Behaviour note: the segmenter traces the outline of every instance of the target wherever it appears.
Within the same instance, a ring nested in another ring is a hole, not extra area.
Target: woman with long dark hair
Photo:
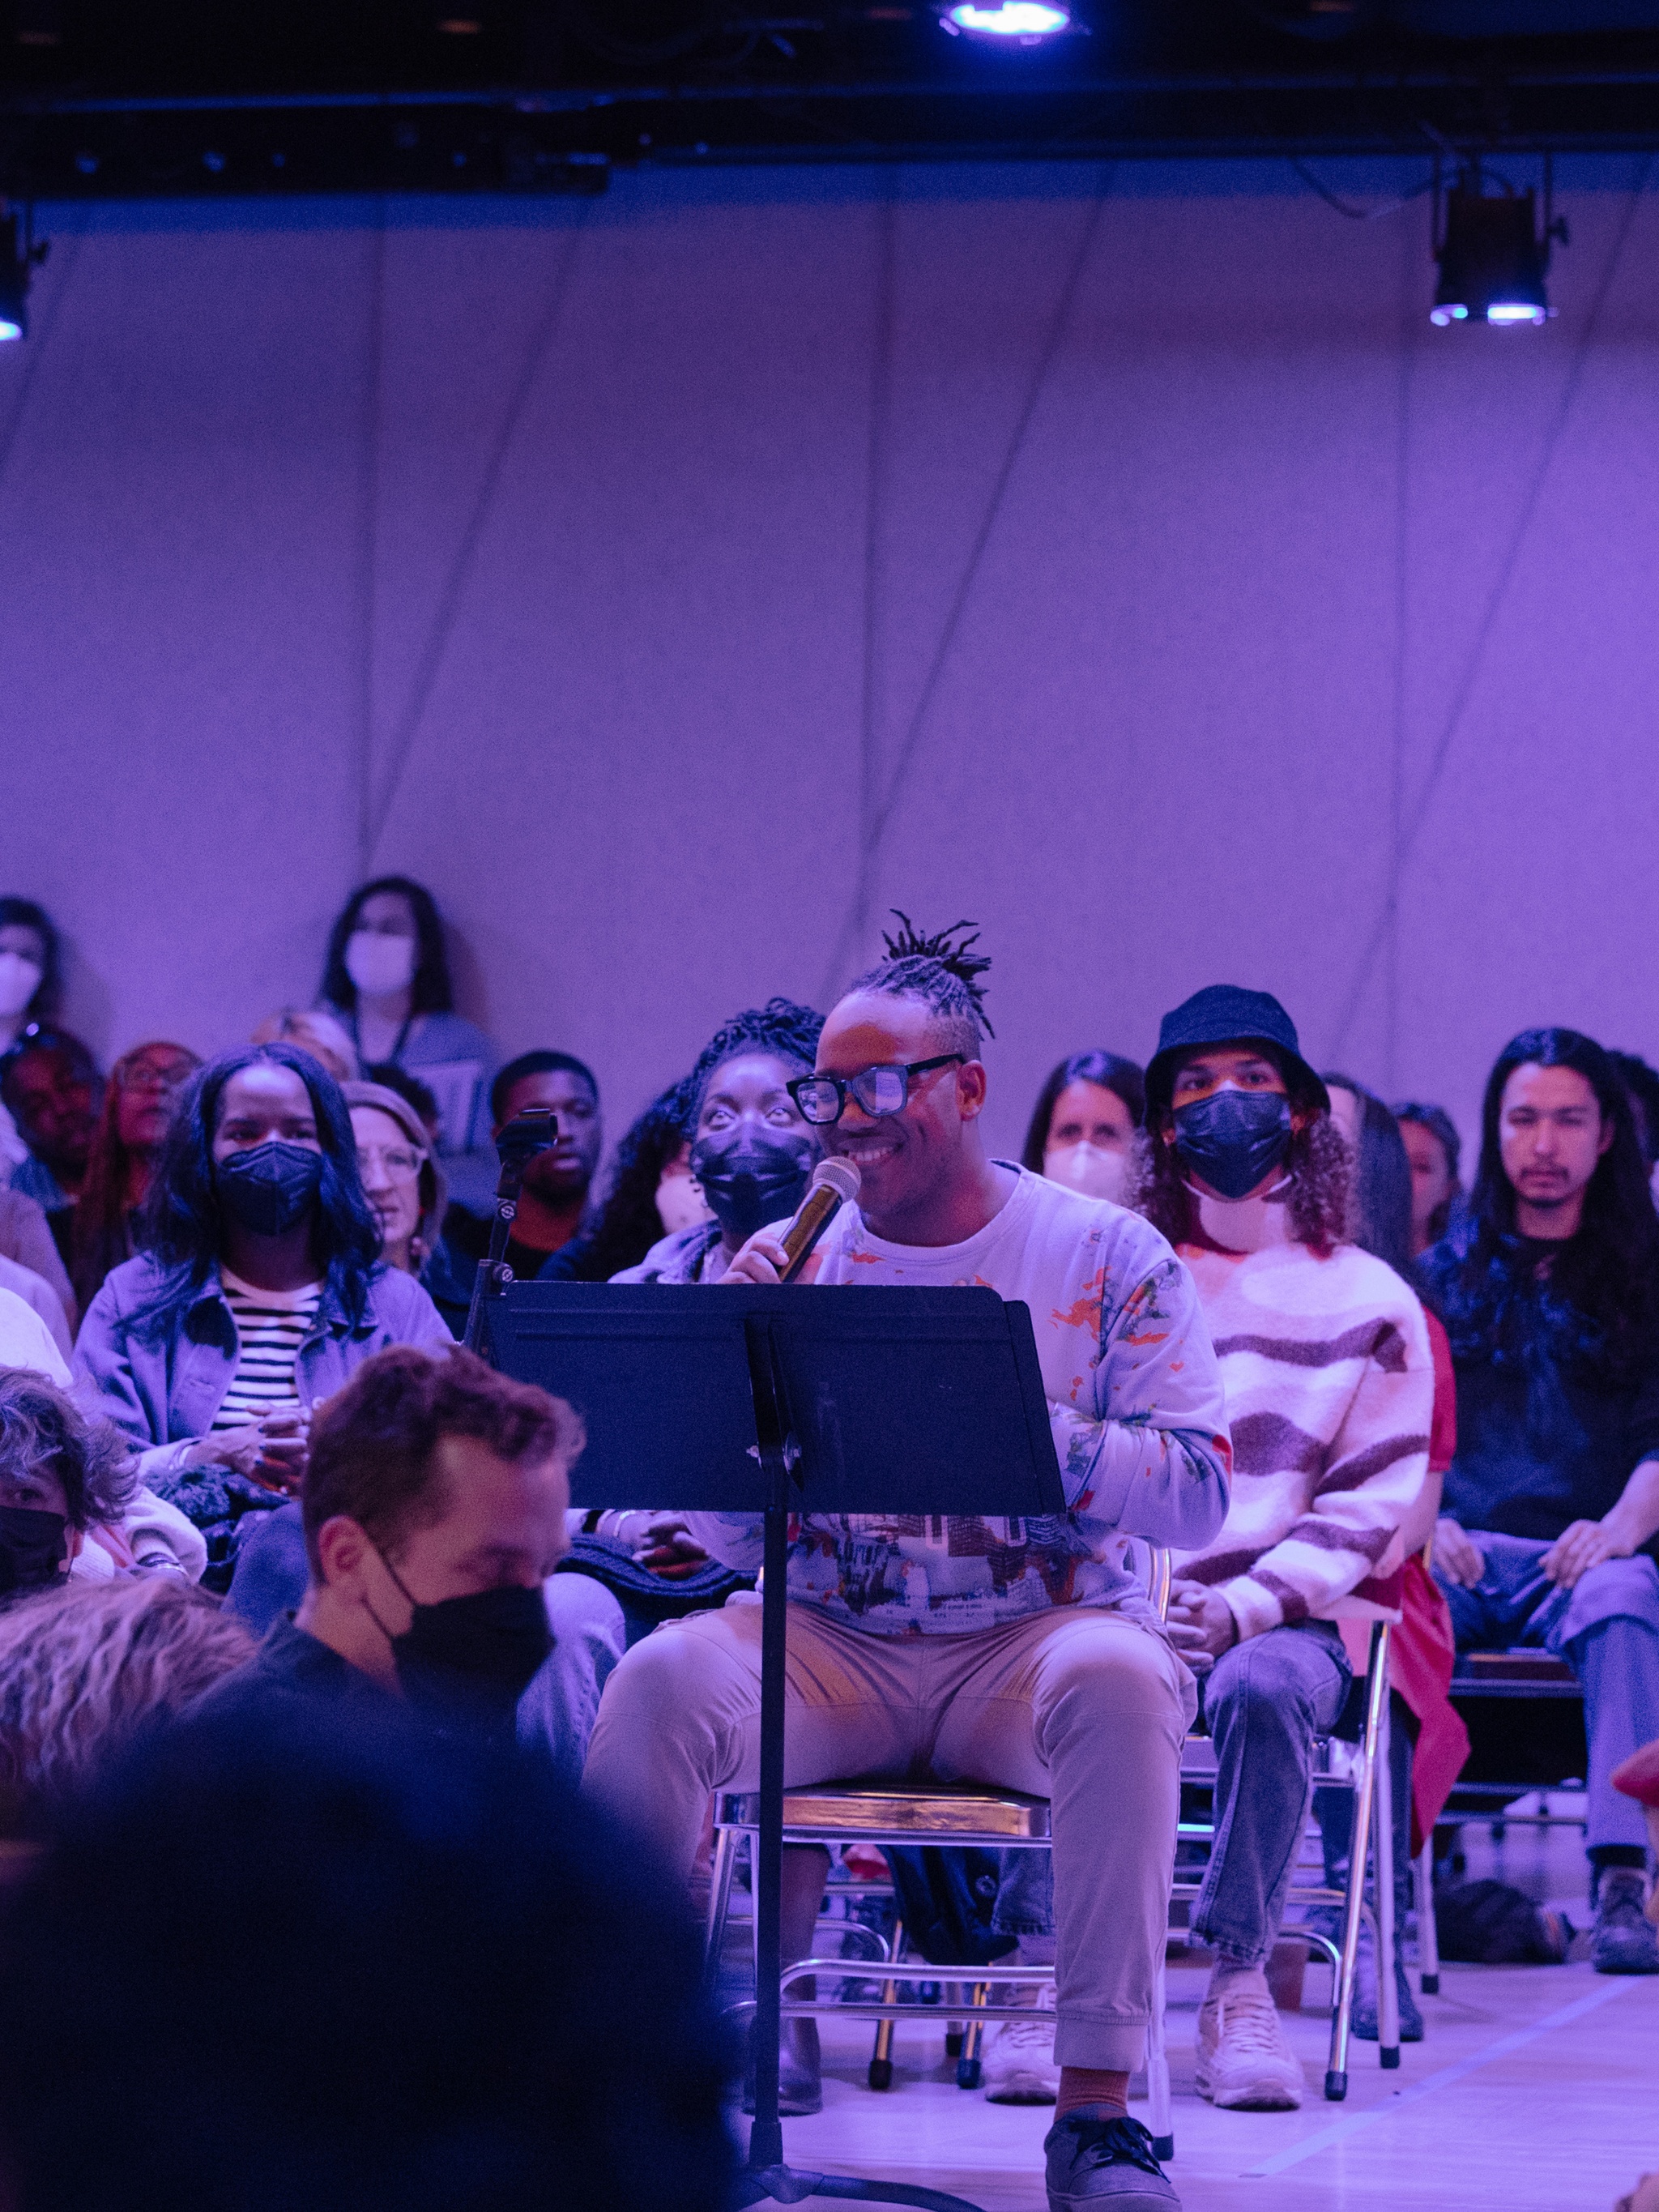
[[[1092,1196],[1121,1201],[1135,1137],[1145,1115],[1145,1079],[1139,1064],[1107,1050],[1090,1050],[1072,1054],[1051,1071],[1036,1103],[1021,1158],[1026,1169]]]
[[[99,1390],[103,1409],[140,1447],[143,1481],[186,1513],[209,1540],[209,1586],[227,1586],[246,1514],[273,1509],[297,1487],[304,1467],[311,1405],[338,1388],[371,1352],[393,1342],[449,1342],[448,1332],[423,1288],[381,1261],[380,1226],[361,1188],[353,1126],[340,1089],[312,1056],[282,1043],[230,1050],[197,1073],[179,1103],[150,1194],[139,1255],[112,1268],[88,1311],[76,1347],[76,1370]]]
[[[1419,1257],[1448,1233],[1453,1215],[1463,1196],[1460,1176],[1462,1146],[1459,1133],[1444,1109],[1431,1103],[1407,1101],[1395,1109],[1412,1174],[1412,1247],[1413,1257]]]
[[[186,1047],[163,1041],[134,1047],[114,1064],[94,1133],[84,1183],[70,1221],[71,1279],[79,1309],[86,1311],[111,1268],[135,1255],[138,1218],[149,1191],[178,1094],[201,1062]]]
[[[454,1011],[453,992],[441,918],[429,890],[405,876],[388,875],[365,884],[352,894],[331,930],[320,990],[321,1004],[344,1024],[365,1068],[386,1061],[416,1071],[437,1099],[441,1119],[440,1152],[447,1156],[483,1152],[489,1141],[488,1091],[499,1061],[495,1048],[482,1030]],[[459,1193],[470,1200],[483,1194],[480,1188]]]
[[[1659,1530],[1659,1226],[1625,1087],[1607,1054],[1586,1035],[1561,1027],[1518,1034],[1500,1054],[1486,1089],[1480,1164],[1467,1208],[1420,1268],[1448,1328],[1457,1376],[1458,1437],[1436,1534],[1434,1571],[1448,1595],[1459,1650],[1540,1645],[1565,1659],[1583,1682],[1589,1750],[1587,1843],[1596,1915],[1592,1957],[1600,1972],[1659,1973],[1659,1942],[1645,1918],[1646,1838],[1639,1808],[1611,1786],[1612,1770],[1639,1747],[1659,1711],[1659,1573],[1649,1552]]]

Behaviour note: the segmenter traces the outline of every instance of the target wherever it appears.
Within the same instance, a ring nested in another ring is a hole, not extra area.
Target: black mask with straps
[[[275,1237],[297,1227],[317,1199],[323,1166],[322,1154],[314,1148],[280,1139],[273,1139],[228,1155],[217,1163],[215,1182],[224,1206],[249,1233]]]
[[[704,1135],[695,1143],[690,1156],[690,1166],[723,1231],[741,1244],[764,1226],[792,1218],[805,1197],[820,1150],[810,1138],[744,1129],[734,1138],[725,1133]]]
[[[62,1579],[69,1525],[65,1516],[40,1509],[9,1506],[0,1508],[0,1598],[52,1585]]]
[[[426,1604],[414,1598],[384,1554],[377,1554],[412,1610],[410,1627],[399,1636],[387,1632],[400,1686],[409,1703],[438,1725],[512,1736],[519,1699],[554,1647],[542,1587],[510,1585]]]

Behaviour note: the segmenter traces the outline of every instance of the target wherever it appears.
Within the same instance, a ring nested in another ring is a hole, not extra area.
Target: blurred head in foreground
[[[40,1870],[9,1898],[0,1936],[0,2203],[9,2212],[268,2212],[311,2203],[335,2212],[715,2212],[726,2203],[733,2157],[720,2110],[729,2053],[700,1996],[693,1930],[661,1903],[672,1888],[623,1842],[520,1762],[441,1740],[395,1716],[374,1729],[321,1706],[279,1714],[258,1739],[235,1723],[185,1721],[62,1816]]]

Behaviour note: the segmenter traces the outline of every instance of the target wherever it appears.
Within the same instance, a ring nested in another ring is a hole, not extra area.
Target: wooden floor
[[[1170,2025],[1177,2154],[1170,2170],[1188,2212],[1350,2211],[1385,2205],[1417,2212],[1607,2212],[1644,2169],[1659,2166],[1659,1978],[1607,1978],[1581,1962],[1552,1968],[1444,1966],[1439,1996],[1423,2000],[1427,2039],[1405,2049],[1401,2071],[1382,2074],[1373,2045],[1356,2045],[1346,2103],[1330,2106],[1321,2094],[1328,2015],[1314,2002],[1328,1990],[1328,1973],[1310,1971],[1307,2007],[1288,2024],[1310,2084],[1308,2102],[1294,2114],[1225,2113],[1194,2094],[1192,2051],[1202,1973],[1171,1972]],[[1044,2212],[1040,2144],[1051,2118],[1048,2111],[998,2107],[957,2087],[937,2030],[901,2030],[894,2089],[878,2096],[866,2086],[870,2027],[833,2021],[825,2027],[825,2110],[785,2125],[786,2155],[793,2166],[886,2179],[959,2194],[984,2212]],[[1471,1875],[1494,1872],[1586,1923],[1581,1840],[1575,1831],[1510,1831],[1496,1850],[1482,1832],[1467,1832]]]

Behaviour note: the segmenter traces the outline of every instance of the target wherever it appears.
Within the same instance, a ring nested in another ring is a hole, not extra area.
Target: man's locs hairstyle
[[[883,933],[887,958],[854,980],[848,994],[868,992],[918,1000],[933,1012],[944,1043],[966,1058],[976,1058],[982,1040],[995,1034],[984,1012],[984,992],[980,979],[992,964],[988,957],[972,951],[980,936],[976,925],[963,920],[931,935],[922,934],[900,909],[891,909],[901,927],[896,933]]]

